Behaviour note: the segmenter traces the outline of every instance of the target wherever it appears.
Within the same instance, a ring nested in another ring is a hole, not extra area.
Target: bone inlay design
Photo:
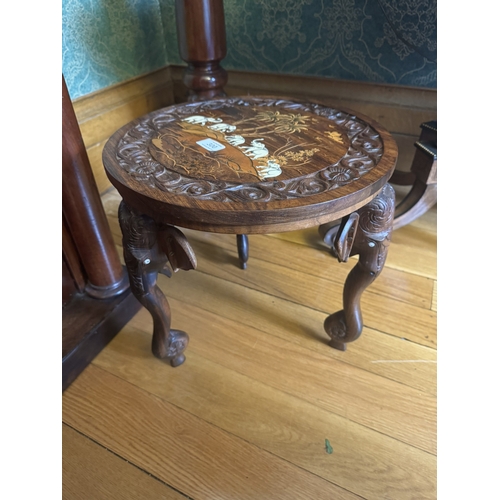
[[[372,127],[355,116],[317,104],[303,104],[292,101],[249,97],[245,98],[231,98],[186,104],[160,110],[145,116],[120,139],[116,150],[117,160],[122,172],[152,189],[158,189],[166,193],[216,201],[269,201],[305,197],[331,190],[357,180],[376,166],[383,154],[383,143],[381,137]]]

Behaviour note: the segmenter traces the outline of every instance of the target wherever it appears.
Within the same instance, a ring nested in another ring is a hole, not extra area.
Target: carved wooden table
[[[393,188],[387,183],[394,169],[397,156],[396,144],[388,132],[371,119],[315,103],[263,97],[226,98],[208,101],[185,103],[158,110],[133,121],[116,132],[108,141],[103,152],[103,161],[108,176],[123,198],[119,211],[125,259],[133,293],[152,315],[154,322],[152,350],[154,355],[178,367],[183,361],[188,339],[186,332],[171,329],[169,304],[155,282],[160,271],[170,276],[169,262],[172,270],[196,268],[196,257],[186,238],[176,226],[198,230],[240,235],[298,230],[342,219],[334,244],[334,253],[340,261],[346,261],[350,255],[359,254],[359,261],[349,274],[344,287],[343,309],[327,317],[324,326],[334,348],[345,350],[347,343],[356,340],[362,332],[361,294],[380,273],[384,265],[392,229],[395,202]]]

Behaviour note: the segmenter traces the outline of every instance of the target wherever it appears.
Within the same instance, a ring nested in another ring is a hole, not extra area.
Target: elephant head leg
[[[324,324],[325,331],[331,337],[330,346],[340,350],[345,350],[347,343],[356,340],[362,332],[363,322],[360,305],[361,296],[364,291],[376,278],[382,271],[386,259],[392,231],[395,206],[395,195],[393,189],[388,183],[373,200],[353,214],[345,219],[338,230],[334,244],[334,252],[340,261],[346,261],[349,255],[359,255],[359,260],[349,274],[344,285],[343,298],[343,309],[327,317]]]
[[[196,265],[196,259],[192,250],[183,234],[175,227],[157,224],[152,218],[138,213],[122,202],[119,209],[119,220],[122,231],[124,258],[129,276],[132,292],[139,301],[151,314],[154,326],[152,344],[152,352],[158,358],[168,360],[172,366],[177,366],[183,363],[185,359],[184,352],[188,343],[188,335],[183,331],[171,329],[171,314],[168,302],[157,283],[158,273],[171,274],[166,266],[169,262],[174,271],[181,269],[194,269]]]

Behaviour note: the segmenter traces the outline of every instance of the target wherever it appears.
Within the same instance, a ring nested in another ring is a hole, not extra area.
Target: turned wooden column
[[[227,72],[220,66],[220,62],[226,55],[226,37],[223,0],[176,0],[176,17],[179,53],[182,59],[188,63],[183,80],[188,90],[188,101],[200,101],[227,96],[223,88],[227,81]],[[240,266],[243,270],[247,268],[249,249],[248,235],[237,235],[237,244]]]
[[[225,96],[223,88],[227,81],[227,72],[220,66],[220,62],[226,55],[226,39],[223,0],[175,0],[179,52],[181,57],[188,65],[185,71],[183,81],[188,89],[188,101],[198,101]]]
[[[108,298],[119,294],[128,288],[128,279],[121,265],[90,165],[77,120],[66,84],[63,75],[62,82],[62,124],[63,130],[62,153],[62,194],[63,216],[81,260],[87,280],[85,291],[88,295],[98,298]]]

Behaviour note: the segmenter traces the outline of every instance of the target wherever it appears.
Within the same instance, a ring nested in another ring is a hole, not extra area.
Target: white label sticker
[[[226,148],[225,147],[225,146],[218,142],[214,140],[208,138],[200,141],[196,142],[205,149],[209,151],[218,151]]]

